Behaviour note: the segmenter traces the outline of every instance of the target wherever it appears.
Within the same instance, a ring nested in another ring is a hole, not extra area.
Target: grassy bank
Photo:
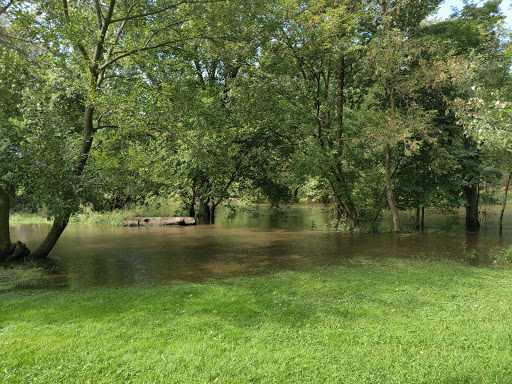
[[[48,223],[51,224],[51,221],[48,220],[48,218],[42,215],[34,214],[18,213],[14,213],[9,216],[9,221],[11,225],[36,224],[44,224]]]
[[[133,207],[102,212],[93,211],[91,208],[84,208],[78,213],[71,217],[70,222],[83,224],[94,225],[122,226],[124,217],[143,216],[155,217],[156,216],[173,216],[180,205],[174,201],[170,200],[156,204],[135,206]],[[37,224],[45,223],[50,224],[52,221],[42,214],[14,213],[10,215],[10,225]]]
[[[4,271],[0,278],[0,383],[241,383],[255,382],[268,383],[304,382],[317,383],[511,383],[512,376],[512,270],[505,268],[476,268],[455,262],[408,260],[383,261],[354,261],[347,265],[313,270],[308,272],[281,272],[262,277],[245,277],[199,284],[185,283],[163,286],[108,288],[79,291],[53,291],[31,288],[27,274],[22,289],[13,289],[21,271]],[[41,285],[41,271],[35,270],[33,278]]]

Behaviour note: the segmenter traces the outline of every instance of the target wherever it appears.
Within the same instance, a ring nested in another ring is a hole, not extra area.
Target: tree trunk
[[[508,192],[512,177],[512,172],[511,172],[508,177],[508,178],[505,189],[502,207],[500,214],[499,223],[499,234],[501,237],[502,233],[503,223],[504,213],[506,208],[507,198]]]
[[[211,212],[209,204],[209,199],[205,201],[203,198],[199,197],[199,208],[197,216],[198,222],[200,224],[210,224],[211,222]]]
[[[351,200],[346,201],[346,208],[348,212],[348,217],[350,224],[350,230],[352,231],[359,226],[359,218],[356,210]]]
[[[423,233],[424,231],[424,224],[425,212],[425,208],[423,205],[421,208],[421,227],[420,232]]]
[[[192,198],[192,199],[190,203],[189,213],[189,217],[195,217],[195,198]]]
[[[335,147],[339,149],[340,147],[341,149],[343,130],[343,126],[344,104],[344,88],[345,84],[344,80],[345,72],[345,62],[343,54],[340,59],[338,70],[338,80],[337,95],[336,112],[338,127],[336,134],[336,138]]]
[[[0,186],[0,262],[19,260],[23,260],[31,253],[25,244],[19,241],[13,244],[10,239],[9,220],[9,215],[10,205],[8,193]]]
[[[90,152],[92,146],[94,130],[93,123],[94,107],[87,106],[84,112],[83,141],[74,171],[77,176],[81,176],[83,174]],[[49,232],[43,241],[35,251],[30,254],[30,258],[34,260],[46,258],[54,247],[67,225],[70,217],[71,213],[67,213],[60,217],[56,217]],[[92,76],[90,81],[89,100],[92,100],[92,88],[97,80],[98,76]]]
[[[477,231],[480,226],[478,214],[478,209],[479,189],[478,185],[464,187],[464,194],[467,200],[466,211],[466,231]]]
[[[398,210],[396,206],[393,194],[392,183],[391,158],[391,145],[389,142],[386,146],[386,158],[385,162],[386,182],[386,192],[389,206],[393,219],[393,229],[396,234],[401,232],[400,224],[400,220]]]
[[[49,232],[43,241],[35,251],[30,254],[30,258],[34,260],[46,258],[49,254],[53,248],[63,232],[67,225],[69,220],[69,216],[63,216],[65,217],[55,218],[52,226]]]
[[[4,259],[10,252],[12,245],[10,238],[9,223],[9,212],[10,206],[8,193],[0,185],[0,260]]]
[[[420,232],[420,215],[421,209],[419,205],[417,205],[416,209],[415,224],[415,228],[416,232]]]
[[[338,228],[342,218],[342,203],[337,195],[334,198],[334,221],[333,228],[336,229]]]
[[[373,232],[377,232],[378,230],[376,224],[376,222],[380,214],[381,210],[379,207],[375,209],[372,220],[371,224],[371,228]]]
[[[342,185],[344,182],[343,174],[339,168],[335,172],[332,168],[331,170],[335,179],[334,183],[329,177],[329,181],[334,197],[334,215],[335,223],[334,228],[338,228],[340,222],[342,218],[341,212],[343,211],[348,219],[350,224],[350,231],[359,226],[359,218],[354,206],[352,202],[349,197],[346,197],[345,204],[340,196],[341,193],[336,185]]]
[[[195,217],[195,208],[196,196],[196,192],[195,187],[192,187],[192,197],[190,202],[189,213],[189,217]]]
[[[218,204],[216,204],[212,203],[210,211],[210,224],[215,224],[215,211]]]

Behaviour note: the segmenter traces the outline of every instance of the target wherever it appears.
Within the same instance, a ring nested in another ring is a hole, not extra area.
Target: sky
[[[463,2],[464,1],[460,0],[445,0],[440,7],[438,14],[439,18],[445,18],[449,16],[452,12],[450,8],[454,6],[461,9]],[[512,0],[502,0],[501,7],[501,11],[507,16],[506,21],[508,26],[512,26],[512,10],[511,8],[512,4]],[[481,1],[482,3],[485,1]]]

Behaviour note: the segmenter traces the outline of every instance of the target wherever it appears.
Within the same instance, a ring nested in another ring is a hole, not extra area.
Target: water
[[[176,281],[195,281],[244,274],[260,274],[275,270],[306,268],[313,265],[327,265],[338,264],[350,258],[412,257],[433,255],[451,258],[463,258],[466,251],[475,249],[479,262],[487,262],[488,250],[498,246],[512,246],[512,218],[510,212],[506,217],[503,236],[498,236],[496,208],[488,207],[484,226],[478,234],[464,234],[464,217],[462,213],[446,216],[435,214],[426,215],[425,223],[431,234],[396,234],[388,233],[364,234],[344,234],[330,230],[331,210],[321,207],[300,206],[287,209],[281,214],[273,214],[264,209],[241,212],[232,217],[222,211],[218,212],[216,224],[185,227],[111,227],[70,224],[45,264],[60,285],[74,289],[98,286],[117,286],[160,283]],[[23,225],[11,228],[11,238],[26,242],[29,247],[35,248],[48,231],[48,225]],[[405,229],[412,229],[411,215],[405,213],[402,217]],[[384,217],[380,223],[381,227],[389,227],[391,223],[390,217]]]

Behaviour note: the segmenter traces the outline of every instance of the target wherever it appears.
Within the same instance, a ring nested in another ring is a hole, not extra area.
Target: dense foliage
[[[24,257],[40,258],[48,255],[72,215],[87,206],[100,211],[146,202],[157,196],[182,199],[182,214],[196,215],[201,222],[214,223],[216,206],[233,198],[260,200],[276,205],[301,200],[319,199],[334,206],[334,225],[353,230],[362,226],[371,228],[381,211],[389,208],[393,216],[394,231],[401,232],[398,210],[416,209],[417,229],[421,231],[425,207],[446,210],[466,206],[468,231],[479,229],[478,210],[483,182],[499,188],[510,183],[511,119],[512,92],[510,39],[496,0],[477,5],[469,3],[444,21],[428,19],[441,1],[391,0],[357,2],[346,0],[136,1],[132,0],[88,1],[27,1],[1,0],[0,13],[0,261]],[[55,222],[41,247],[31,253],[22,242],[11,243],[8,227],[9,209],[43,212]]]

